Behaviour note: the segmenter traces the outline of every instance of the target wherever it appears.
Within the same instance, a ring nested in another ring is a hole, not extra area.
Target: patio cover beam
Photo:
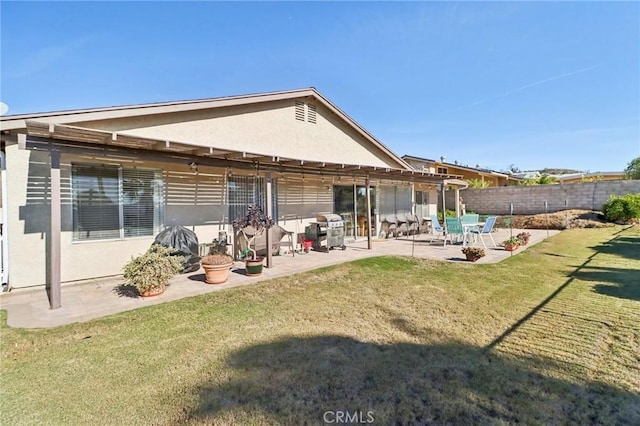
[[[94,149],[101,147],[107,150],[117,147],[136,150],[139,156],[155,154],[174,156],[180,155],[191,156],[188,161],[195,161],[200,164],[247,169],[259,166],[261,170],[268,171],[290,173],[323,174],[334,176],[356,176],[364,178],[367,174],[373,179],[388,179],[392,176],[398,180],[420,183],[440,183],[445,179],[459,178],[457,175],[441,175],[410,170],[352,164],[341,164],[299,159],[282,158],[275,156],[190,144],[183,142],[166,141],[100,130],[64,125],[45,123],[27,120],[27,133],[33,142],[39,137],[41,142],[45,140],[52,140],[57,144],[67,144],[74,142]],[[203,161],[210,158],[211,162]]]

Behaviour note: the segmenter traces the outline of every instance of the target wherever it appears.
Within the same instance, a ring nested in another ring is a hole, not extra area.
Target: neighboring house
[[[461,176],[461,178],[468,181],[475,179],[482,182],[486,182],[492,187],[514,185],[518,183],[520,179],[514,176],[492,170],[479,167],[472,167],[455,163],[447,163],[443,157],[440,161],[417,157],[408,155],[405,155],[401,158],[411,165],[415,170],[433,173],[438,173]]]
[[[511,175],[512,177],[517,178],[523,180],[535,179],[539,179],[542,175],[539,171],[526,171],[522,172],[516,172]]]
[[[552,174],[548,176],[555,178],[558,183],[574,183],[598,181],[611,180],[623,180],[628,178],[625,172],[621,171],[622,172],[585,172],[565,174]]]
[[[285,229],[301,234],[318,213],[336,212],[348,220],[347,232],[356,237],[367,217],[365,192],[370,187],[372,233],[379,229],[381,215],[413,210],[417,200],[425,213],[435,213],[438,188],[455,174],[453,170],[440,174],[435,171],[415,171],[404,161],[313,88],[297,90],[199,100],[4,116],[0,117],[3,160],[7,163],[2,172],[3,252],[3,282],[15,288],[46,284],[58,288],[60,283],[119,274],[123,265],[133,256],[145,251],[163,228],[177,223],[195,231],[201,242],[209,242],[223,230],[232,235],[231,221],[244,214],[247,203],[261,203]]]

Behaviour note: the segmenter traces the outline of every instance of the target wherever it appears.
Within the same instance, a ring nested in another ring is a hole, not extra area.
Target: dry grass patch
[[[397,257],[373,258],[125,313],[98,320],[46,330],[1,329],[2,366],[1,417],[2,424],[54,423],[59,424],[279,424],[322,423],[325,411],[373,412],[376,423],[500,424],[511,423],[640,424],[640,330],[640,291],[636,273],[640,268],[640,228],[611,228],[567,231],[497,265],[456,264]]]

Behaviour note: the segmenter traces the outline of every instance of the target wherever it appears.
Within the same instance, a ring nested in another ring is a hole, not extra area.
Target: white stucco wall
[[[79,126],[118,132],[125,134],[156,139],[196,144],[204,146],[315,161],[388,167],[400,167],[397,163],[359,134],[336,115],[317,102],[313,104],[317,106],[316,124],[295,119],[294,99],[289,100],[192,112],[78,123]]]

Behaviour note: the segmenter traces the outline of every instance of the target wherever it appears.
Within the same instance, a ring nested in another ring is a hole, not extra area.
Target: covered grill
[[[322,242],[325,241],[325,246],[327,251],[332,248],[339,247],[345,250],[344,239],[345,232],[344,227],[344,221],[341,216],[334,214],[319,214],[316,218],[316,222],[311,222],[309,226],[309,233],[308,238],[313,241],[313,248],[316,250],[320,250],[322,246]]]

